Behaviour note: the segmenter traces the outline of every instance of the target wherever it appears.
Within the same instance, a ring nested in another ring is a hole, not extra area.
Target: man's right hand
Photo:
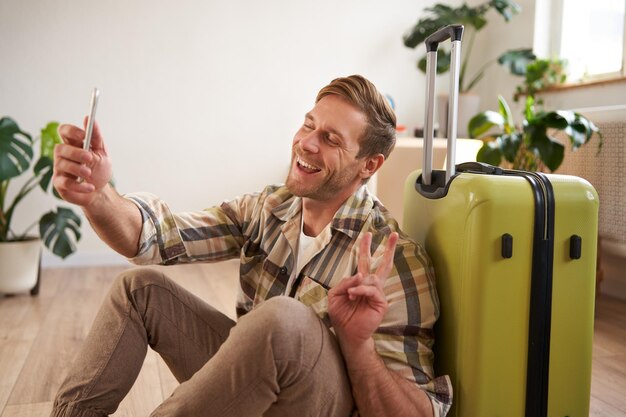
[[[58,132],[64,143],[55,146],[53,177],[53,184],[64,200],[82,206],[88,206],[93,203],[110,180],[112,175],[112,164],[107,152],[97,123],[94,123],[91,145],[91,150],[82,150],[83,142],[85,135],[85,131],[77,126],[66,124],[59,126]],[[79,177],[85,181],[79,182]]]
[[[64,143],[55,146],[53,184],[65,201],[82,206],[91,225],[103,241],[119,253],[127,257],[133,257],[137,254],[142,225],[142,216],[137,206],[119,195],[114,188],[108,185],[112,175],[112,164],[105,147],[98,125],[94,123],[90,150],[82,150],[85,131],[79,127],[65,124],[60,126],[58,131]]]

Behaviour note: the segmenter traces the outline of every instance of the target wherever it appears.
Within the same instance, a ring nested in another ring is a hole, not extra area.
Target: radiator
[[[598,148],[599,138],[595,137],[587,144],[573,152],[567,147],[566,155],[558,173],[577,175],[588,180],[596,189],[600,197],[599,220],[599,233],[608,246],[626,255],[626,145],[626,106],[614,106],[610,107],[577,110],[593,121],[601,130],[603,137],[602,149]]]
[[[601,238],[600,257],[600,269],[604,278],[600,286],[600,292],[626,300],[626,134],[626,106],[614,106],[610,107],[577,110],[596,123],[603,135],[603,147],[598,151],[599,138],[595,138],[575,152],[568,149],[563,163],[558,172],[575,175],[585,178],[596,188],[600,198],[599,215],[599,234]]]

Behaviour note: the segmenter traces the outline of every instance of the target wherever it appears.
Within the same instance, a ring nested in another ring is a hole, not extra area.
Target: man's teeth
[[[320,169],[307,163],[299,158],[298,159],[298,163],[305,168],[313,170],[319,171]]]

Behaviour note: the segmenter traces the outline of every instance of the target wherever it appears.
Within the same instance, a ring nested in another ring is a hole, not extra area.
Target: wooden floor
[[[86,335],[102,300],[114,277],[125,268],[119,267],[101,268],[44,269],[41,291],[38,297],[23,295],[0,298],[0,417],[41,417],[49,415],[54,395],[65,375],[66,369],[78,347]],[[597,304],[593,360],[591,417],[610,417],[626,416],[626,302],[608,297],[600,297]],[[237,260],[215,265],[195,265],[168,267],[168,274],[185,286],[233,318],[236,288]],[[147,416],[164,398],[168,397],[177,384],[162,360],[150,349],[137,382],[114,416],[134,417]]]

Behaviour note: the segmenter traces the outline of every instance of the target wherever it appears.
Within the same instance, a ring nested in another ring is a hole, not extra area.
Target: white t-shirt
[[[303,220],[301,220],[300,234],[297,245],[298,246],[297,251],[296,268],[292,273],[286,286],[285,295],[289,295],[294,282],[304,267],[314,256],[318,254],[325,244],[317,245],[312,244],[318,240],[326,239],[328,235],[327,230],[330,226],[330,223],[325,230],[316,237],[312,237],[305,234],[303,230]]]

